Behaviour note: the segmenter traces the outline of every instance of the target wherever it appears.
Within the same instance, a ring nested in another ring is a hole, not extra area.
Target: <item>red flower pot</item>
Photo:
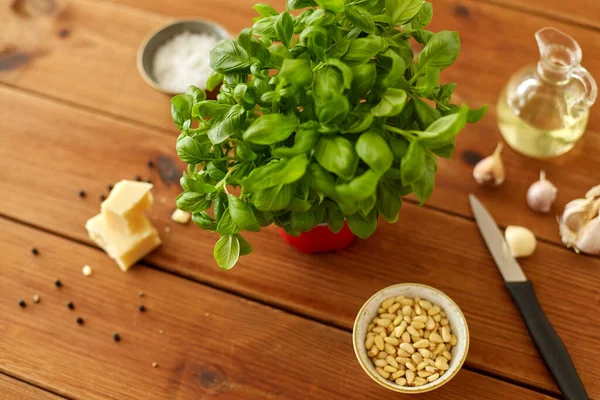
[[[356,236],[351,231],[346,222],[340,232],[336,233],[332,232],[327,225],[320,225],[307,232],[303,232],[298,236],[292,236],[286,233],[284,229],[279,227],[280,233],[283,239],[298,250],[305,253],[317,253],[335,251],[341,250],[349,246],[354,240]]]

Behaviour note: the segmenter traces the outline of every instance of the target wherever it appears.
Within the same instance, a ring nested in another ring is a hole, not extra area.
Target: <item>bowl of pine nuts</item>
[[[469,345],[469,332],[466,320],[458,305],[444,293],[432,287],[414,283],[403,283],[384,288],[375,294],[363,305],[356,318],[353,330],[353,344],[355,353],[360,364],[367,374],[376,382],[387,389],[407,394],[417,394],[437,389],[452,379],[461,368],[467,356]]]

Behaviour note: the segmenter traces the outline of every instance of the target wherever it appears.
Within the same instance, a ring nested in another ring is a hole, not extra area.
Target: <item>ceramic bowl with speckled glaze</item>
[[[355,353],[360,364],[366,373],[381,386],[394,391],[407,394],[417,394],[427,392],[441,387],[453,378],[461,368],[467,356],[469,345],[469,332],[466,320],[462,312],[456,303],[444,293],[432,287],[414,283],[402,283],[385,288],[374,294],[361,308],[355,320],[353,331],[353,344]],[[439,306],[445,313],[453,333],[457,336],[458,344],[451,349],[452,359],[448,364],[449,368],[446,373],[433,382],[417,387],[402,386],[382,377],[377,373],[364,345],[369,324],[377,314],[377,310],[383,301],[401,295],[408,298],[418,297]]]

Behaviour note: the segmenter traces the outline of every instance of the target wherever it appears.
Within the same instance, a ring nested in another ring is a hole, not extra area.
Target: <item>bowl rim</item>
[[[150,41],[160,32],[170,27],[181,23],[192,22],[199,22],[212,27],[215,28],[215,32],[220,36],[223,36],[222,40],[232,39],[231,33],[223,26],[218,23],[208,19],[199,17],[196,18],[172,19],[146,35],[138,48],[136,56],[136,65],[139,73],[144,81],[155,90],[166,94],[175,95],[181,93],[168,90],[160,86],[148,73],[144,67],[143,62],[143,56]]]
[[[419,394],[428,392],[439,388],[451,380],[461,369],[467,356],[470,344],[470,335],[467,321],[462,311],[455,301],[443,292],[435,288],[428,285],[416,283],[400,283],[383,288],[372,295],[363,305],[360,309],[354,321],[352,334],[353,346],[356,357],[360,365],[370,378],[380,385],[390,390],[405,394]],[[367,307],[381,292],[398,287],[421,287],[436,292],[440,295],[448,300],[456,309],[464,324],[465,330],[465,349],[459,361],[456,369],[450,374],[446,375],[434,382],[440,382],[427,388],[418,390],[418,387],[407,389],[393,385],[387,381],[380,380],[366,365],[359,351],[359,345],[358,341],[357,328],[364,318],[360,318]]]

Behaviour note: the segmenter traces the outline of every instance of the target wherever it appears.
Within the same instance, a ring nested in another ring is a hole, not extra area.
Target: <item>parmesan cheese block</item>
[[[154,185],[144,182],[123,180],[115,184],[115,185],[109,196],[101,205],[102,212],[105,216],[108,226],[117,230],[122,230],[134,233],[141,229],[145,226],[145,218],[144,211],[152,206],[153,202],[153,197],[150,191]]]

